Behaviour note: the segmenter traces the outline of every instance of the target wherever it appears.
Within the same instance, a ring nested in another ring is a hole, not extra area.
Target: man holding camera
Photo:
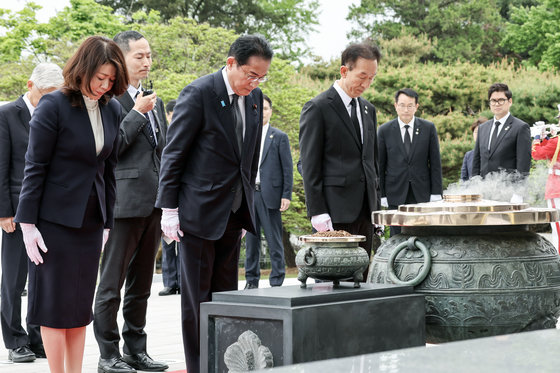
[[[99,372],[112,373],[129,373],[138,371],[163,371],[169,367],[165,364],[152,360],[146,351],[147,337],[145,332],[147,301],[150,294],[155,259],[161,236],[160,219],[162,210],[155,207],[158,184],[161,154],[164,147],[167,124],[163,102],[154,92],[144,90],[140,81],[147,78],[152,63],[149,42],[137,31],[126,31],[115,35],[114,40],[121,49],[125,57],[129,78],[128,92],[117,98],[122,107],[122,121],[120,125],[119,160],[116,169],[117,195],[115,207],[115,222],[104,250],[100,271],[100,280],[95,300],[94,321],[94,332],[100,349]],[[123,305],[124,326],[122,332],[124,343],[122,357],[119,349],[120,338],[117,318],[120,302],[120,292],[126,278],[126,284]]]

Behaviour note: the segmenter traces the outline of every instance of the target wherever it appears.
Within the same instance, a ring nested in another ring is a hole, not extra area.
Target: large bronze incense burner
[[[426,334],[428,343],[437,343],[555,327],[560,311],[560,259],[553,245],[539,235],[528,230],[528,224],[546,223],[560,220],[557,209],[541,208],[531,208],[526,204],[514,204],[483,200],[477,195],[454,195],[445,197],[443,201],[399,206],[398,210],[377,211],[372,214],[372,221],[377,224],[402,226],[402,233],[387,240],[377,251],[371,263],[367,281],[373,283],[390,283],[414,285],[416,291],[426,296]]]

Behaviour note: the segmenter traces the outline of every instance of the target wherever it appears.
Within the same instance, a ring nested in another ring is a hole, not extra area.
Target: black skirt
[[[81,228],[72,228],[39,219],[37,227],[41,233],[48,251],[44,253],[40,251],[43,258],[43,264],[35,265],[32,261],[28,261],[29,273],[28,298],[28,323],[54,328],[73,328],[87,326],[93,319],[92,306],[97,278],[104,225],[97,196],[93,193],[89,198],[83,223]]]

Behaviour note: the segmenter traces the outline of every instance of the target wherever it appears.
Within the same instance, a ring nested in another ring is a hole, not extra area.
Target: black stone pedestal
[[[333,288],[332,283],[311,284],[305,289],[293,286],[214,293],[212,302],[201,304],[201,367],[203,372],[228,372],[224,359],[225,350],[237,341],[240,335],[249,330],[258,336],[263,346],[269,348],[275,366],[279,366],[425,345],[425,303],[423,295],[413,294],[413,287],[384,284],[370,284],[362,283],[360,288],[353,288],[353,283],[342,282],[339,288]]]

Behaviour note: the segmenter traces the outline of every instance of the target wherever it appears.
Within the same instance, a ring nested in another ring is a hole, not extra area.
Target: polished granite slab
[[[550,329],[456,342],[397,350],[307,363],[269,369],[270,373],[349,373],[376,372],[404,373],[419,373],[423,372],[438,373],[543,373],[560,371],[560,329]]]

